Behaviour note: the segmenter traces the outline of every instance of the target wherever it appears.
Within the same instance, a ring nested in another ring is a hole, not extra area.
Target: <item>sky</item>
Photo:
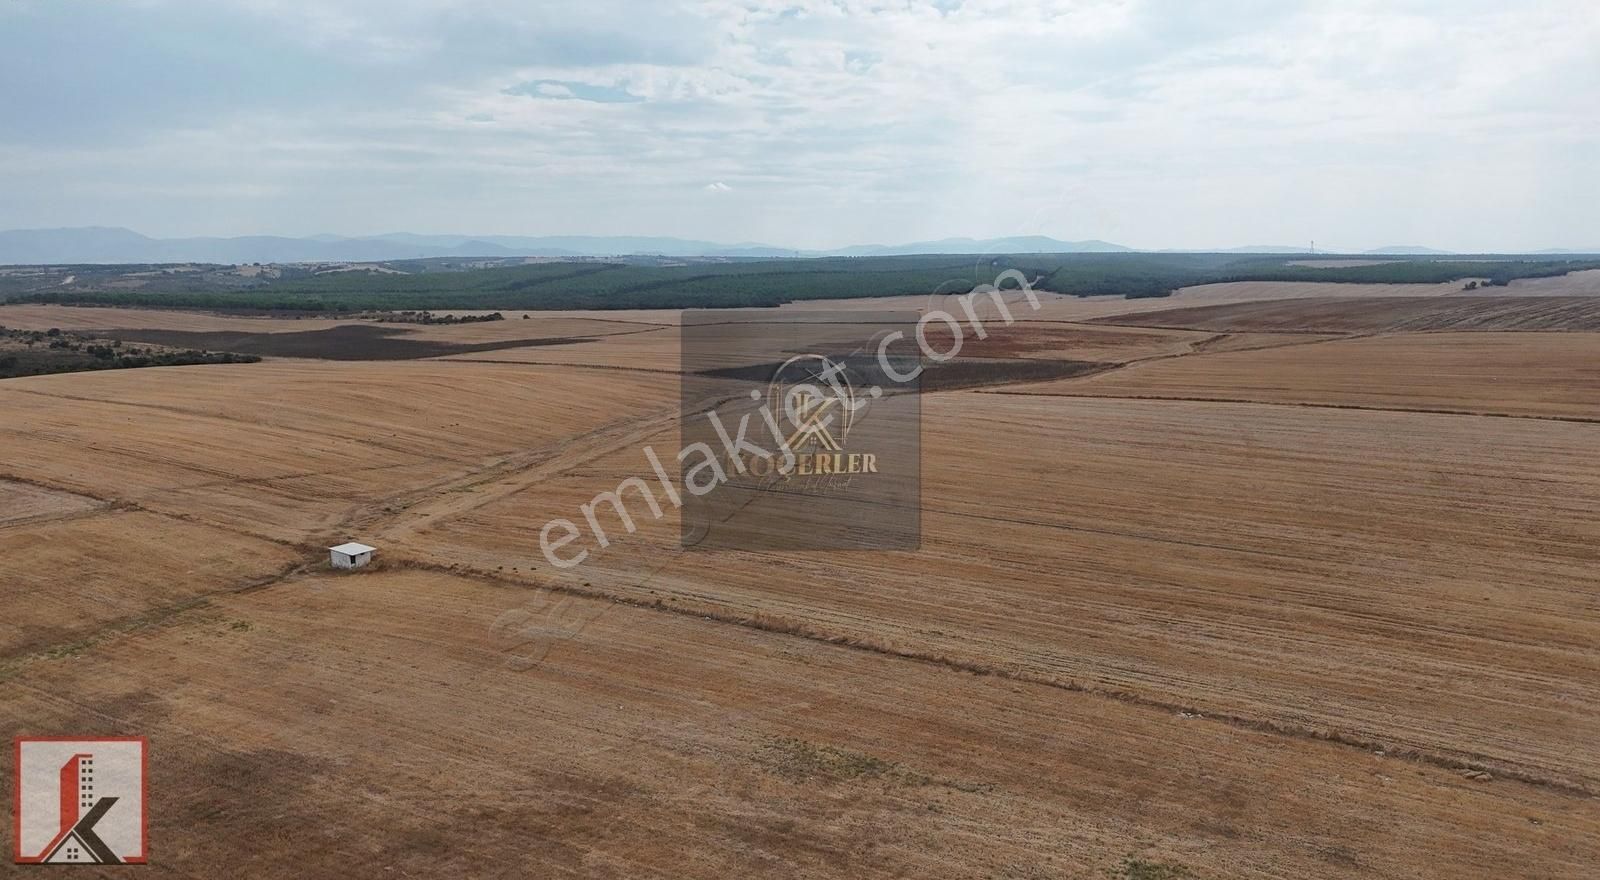
[[[969,236],[1047,235],[1064,240],[1101,239],[1140,248],[1205,248],[1271,244],[1354,250],[1400,244],[1479,252],[1600,245],[1600,17],[1591,0],[1328,0],[937,0],[919,3],[759,0],[524,2],[474,0],[0,0],[0,228],[123,225],[153,236],[419,233],[657,235],[811,248]]]

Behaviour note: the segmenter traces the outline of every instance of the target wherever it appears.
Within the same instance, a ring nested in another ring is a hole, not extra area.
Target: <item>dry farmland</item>
[[[1534,279],[1479,297],[1452,286],[1235,283],[1187,289],[1168,301],[1052,298],[964,352],[975,371],[1014,361],[1084,366],[1073,378],[992,383],[922,396],[920,548],[890,552],[697,551],[680,547],[676,514],[650,519],[568,571],[544,561],[538,530],[630,476],[651,474],[642,448],[675,449],[679,437],[677,316],[663,312],[513,313],[496,323],[417,326],[55,306],[0,307],[0,325],[148,339],[169,333],[262,346],[263,363],[125,370],[0,380],[0,717],[8,734],[144,734],[150,741],[150,871],[170,876],[837,877],[1084,878],[1590,878],[1600,861],[1600,300],[1577,279]],[[362,572],[334,574],[322,547],[352,539],[378,546],[378,562]],[[943,301],[900,297],[846,307],[924,309]],[[828,303],[780,309],[792,321]]]

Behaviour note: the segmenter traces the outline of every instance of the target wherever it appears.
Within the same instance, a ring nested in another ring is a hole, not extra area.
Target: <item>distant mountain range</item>
[[[1402,255],[1435,256],[1451,255],[1456,252],[1413,245],[1391,245],[1362,252],[1368,255]]]
[[[88,227],[0,232],[0,263],[158,263],[191,262],[214,263],[366,262],[431,257],[579,256],[619,253],[660,253],[674,255],[699,255],[720,247],[712,243],[665,239],[615,239],[486,237],[398,234],[364,237],[321,235],[297,238],[275,236],[209,237],[157,239],[123,228]],[[788,253],[774,249],[769,255]]]
[[[923,254],[1052,253],[1111,253],[1132,252],[1136,249],[1099,240],[1063,241],[1043,236],[1023,236],[989,239],[951,238],[890,246],[874,245],[862,245],[811,254],[833,256],[881,256]]]
[[[249,263],[368,262],[441,257],[596,257],[634,255],[753,258],[998,253],[1121,253],[1136,249],[1100,240],[1062,241],[1041,235],[987,239],[952,238],[895,245],[860,245],[825,251],[791,249],[750,242],[731,244],[667,237],[432,235],[397,233],[359,237],[325,234],[302,237],[271,236],[152,238],[122,227],[84,227],[0,231],[0,264],[105,263]],[[1412,246],[1393,246],[1364,252],[1375,255],[1445,255],[1448,251]],[[1301,247],[1263,245],[1228,249],[1230,253],[1294,254],[1307,252]],[[1592,251],[1550,250],[1538,252],[1547,254],[1592,253]]]
[[[360,237],[323,234],[304,237],[260,236],[155,239],[124,228],[88,227],[0,231],[0,264],[81,263],[157,263],[190,262],[217,263],[363,262],[442,257],[597,257],[627,255],[656,255],[670,257],[733,257],[758,258],[1000,252],[1123,252],[1131,249],[1101,241],[1065,242],[1040,236],[981,240],[958,238],[891,246],[867,245],[828,251],[797,250],[750,242],[733,244],[666,237],[431,235],[399,233]]]

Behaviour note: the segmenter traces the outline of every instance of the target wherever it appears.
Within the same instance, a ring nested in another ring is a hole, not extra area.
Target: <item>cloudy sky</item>
[[[668,235],[808,247],[1034,234],[1155,248],[1317,243],[1347,249],[1419,243],[1461,251],[1600,246],[1600,19],[1591,0],[1327,0],[939,0],[917,3],[840,0],[584,0],[580,3],[475,0],[0,0],[0,228],[121,224],[155,236],[393,232]]]

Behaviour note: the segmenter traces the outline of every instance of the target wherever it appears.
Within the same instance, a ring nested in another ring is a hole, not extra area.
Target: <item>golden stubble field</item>
[[[650,474],[641,447],[676,448],[678,354],[671,316],[609,313],[636,331],[583,342],[391,362],[287,361],[30,378],[0,382],[0,696],[9,733],[147,734],[152,742],[152,861],[177,875],[327,876],[360,864],[379,876],[1586,877],[1600,860],[1600,584],[1600,471],[1588,332],[1423,332],[1328,325],[1329,296],[1296,289],[1201,291],[1165,305],[1062,302],[975,355],[1096,360],[1108,369],[1090,377],[927,395],[923,405],[922,548],[898,553],[683,552],[671,513],[563,572],[540,558],[538,528],[628,476]],[[480,341],[484,333],[599,337],[590,314],[420,329],[443,341]],[[1304,328],[1274,305],[1273,325],[1217,326],[1179,309],[1287,299],[1305,303]],[[377,570],[334,576],[320,548],[352,537],[380,547]],[[217,330],[221,316],[132,313],[153,329]],[[55,310],[29,318],[69,329],[81,310]],[[1383,320],[1419,320],[1412,304]],[[1369,290],[1344,303],[1401,296]]]
[[[1600,422],[1600,332],[1539,333],[1535,332],[1443,332],[1323,339],[1260,350],[1210,354],[1206,357],[1143,363],[1080,380],[1042,383],[1015,390],[1019,393],[1230,401],[1270,404],[1432,411]],[[1483,423],[1471,422],[1472,430],[1488,429]]]

